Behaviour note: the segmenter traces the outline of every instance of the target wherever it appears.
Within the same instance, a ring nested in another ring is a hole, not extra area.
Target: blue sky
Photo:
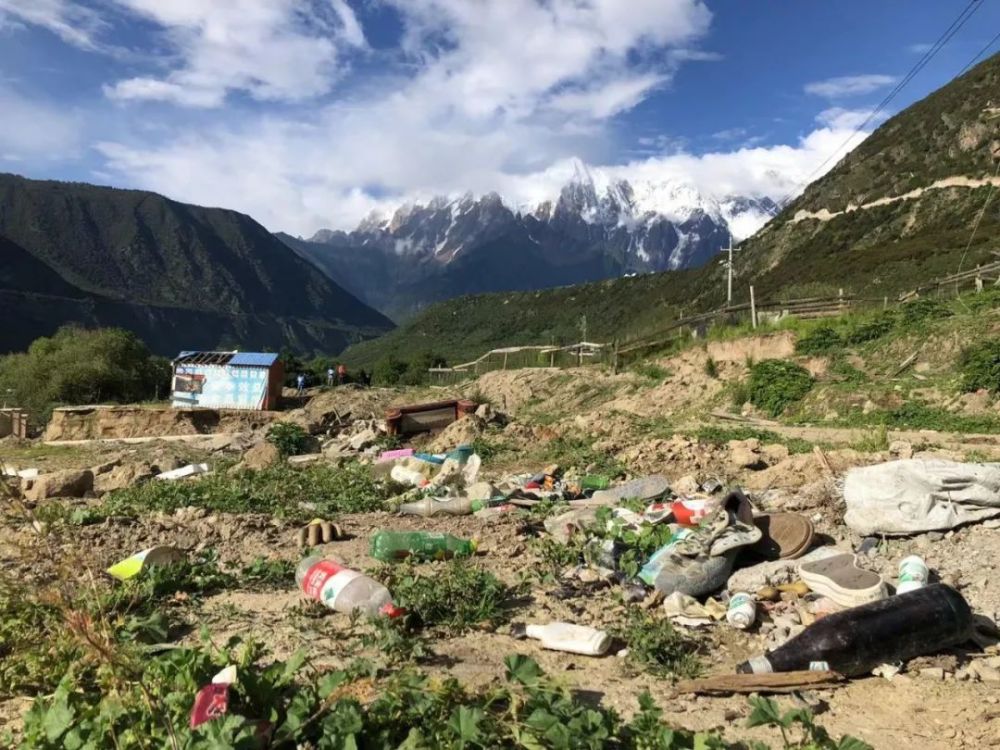
[[[498,191],[514,203],[530,203],[553,195],[579,158],[609,174],[659,182],[688,182],[708,193],[782,196],[800,186],[829,157],[966,5],[965,0],[841,0],[837,2],[646,0],[0,0],[0,171],[152,189],[178,199],[245,210],[269,227],[308,235],[320,227],[350,227],[369,212],[439,193]],[[950,80],[1000,29],[1000,0],[980,0],[977,13],[892,103],[891,114]]]

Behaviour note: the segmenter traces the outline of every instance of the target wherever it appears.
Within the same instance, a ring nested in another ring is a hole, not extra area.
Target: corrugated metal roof
[[[236,366],[251,366],[270,367],[277,360],[279,355],[275,353],[266,353],[238,352],[232,356],[229,364]]]
[[[174,364],[207,365],[225,365],[271,367],[278,358],[278,354],[272,353],[238,352],[214,352],[182,351],[174,360]]]

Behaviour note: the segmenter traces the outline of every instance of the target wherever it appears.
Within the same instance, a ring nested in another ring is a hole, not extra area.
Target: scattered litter
[[[811,591],[827,597],[844,607],[851,607],[882,599],[886,596],[886,585],[878,574],[857,566],[857,556],[848,553],[826,558],[818,561],[803,563],[797,569],[799,575]]]
[[[737,629],[747,629],[753,624],[756,618],[756,605],[753,598],[750,594],[744,592],[740,592],[733,595],[730,600],[726,616],[727,621]]]
[[[928,584],[930,572],[926,564],[922,558],[916,555],[912,555],[903,559],[899,565],[898,583],[896,589],[896,594],[903,594],[923,587]]]
[[[812,545],[815,533],[813,523],[807,518],[797,513],[776,513],[759,515],[754,518],[754,524],[762,531],[762,538],[751,549],[766,560],[795,559],[803,556]]]
[[[611,639],[607,632],[590,627],[561,622],[554,622],[545,625],[517,624],[511,625],[511,635],[516,638],[531,638],[540,640],[542,648],[591,656],[602,656],[610,649]]]
[[[400,449],[384,451],[378,457],[377,462],[380,463],[397,460],[413,456],[415,451],[411,448],[404,449]]]
[[[665,615],[673,621],[683,618],[689,621],[694,621],[697,625],[708,624],[714,621],[718,621],[726,617],[727,609],[722,603],[710,597],[703,604],[698,602],[695,598],[677,591],[664,598],[663,604]]]
[[[362,573],[349,569],[336,560],[311,556],[302,560],[297,567],[295,576],[297,584],[307,596],[338,612],[349,613],[359,611],[369,616],[382,615],[392,617],[400,616],[404,611],[394,605],[389,590],[380,583]]]
[[[182,479],[211,472],[207,463],[201,463],[199,464],[191,464],[156,475],[156,479],[169,481]]]
[[[343,531],[338,525],[322,519],[317,518],[300,528],[297,533],[297,539],[299,547],[314,547],[320,544],[326,544],[343,538]]]
[[[124,581],[133,578],[146,569],[153,567],[167,565],[185,560],[185,555],[183,551],[175,547],[169,546],[156,546],[137,553],[119,562],[107,569],[107,573],[116,579]]]
[[[867,674],[880,664],[902,662],[921,655],[938,652],[969,640],[973,629],[972,613],[961,594],[945,584],[934,584],[910,593],[872,602],[824,617],[778,648],[739,665],[737,672],[754,674],[803,670],[832,670],[849,677]]]
[[[761,693],[791,693],[806,689],[817,689],[835,687],[844,681],[844,677],[832,671],[810,670],[768,674],[731,674],[716,675],[698,679],[680,681],[674,686],[679,693],[692,693],[702,695],[721,695]]]
[[[229,665],[214,676],[210,684],[201,688],[196,695],[190,718],[190,728],[195,728],[207,722],[227,714],[230,686],[236,681],[237,673],[235,665]]]
[[[476,540],[466,540],[445,533],[427,532],[400,532],[381,530],[372,535],[370,543],[370,556],[384,562],[395,562],[411,557],[417,560],[438,560],[456,557],[468,557],[474,554],[478,546]]]

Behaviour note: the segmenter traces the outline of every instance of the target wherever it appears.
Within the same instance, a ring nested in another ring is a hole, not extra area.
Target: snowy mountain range
[[[744,239],[763,225],[778,209],[771,200],[736,196],[710,197],[684,181],[627,181],[580,165],[558,194],[533,206],[512,205],[494,192],[482,196],[436,197],[425,204],[407,203],[388,216],[373,213],[351,232],[322,230],[308,240],[278,234],[284,241],[342,286],[397,321],[438,300],[470,293],[535,289],[633,274],[686,268],[703,264],[734,240]]]

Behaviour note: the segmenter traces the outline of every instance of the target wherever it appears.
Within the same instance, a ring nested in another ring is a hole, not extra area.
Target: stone
[[[919,675],[921,678],[939,681],[943,681],[945,676],[945,669],[938,667],[933,667],[929,668],[920,669]]]
[[[777,444],[764,445],[761,451],[764,462],[770,466],[788,459],[790,455],[789,449],[785,445]]]
[[[368,428],[363,430],[349,439],[348,444],[350,448],[356,451],[360,451],[374,443],[378,438],[378,434],[374,429]]]
[[[234,441],[233,436],[225,434],[218,434],[220,435],[215,435],[205,444],[205,449],[210,452],[216,452],[228,449],[233,445]]]
[[[305,465],[315,463],[323,458],[323,454],[319,453],[314,453],[310,454],[305,454],[288,457],[287,462],[292,465]]]
[[[760,441],[754,438],[742,441],[738,440],[729,441],[729,461],[732,466],[737,469],[750,469],[763,468],[764,465],[761,454]]]
[[[984,682],[1000,682],[1000,669],[984,664],[980,663],[975,664],[975,671],[980,680]]]
[[[243,468],[258,470],[268,468],[275,465],[281,461],[281,456],[278,448],[268,441],[264,440],[258,442],[254,445],[244,454],[242,464]]]
[[[494,422],[498,416],[492,406],[488,403],[484,403],[479,405],[475,412],[475,416],[487,423]]]
[[[479,500],[483,501],[488,500],[496,494],[495,488],[488,482],[476,482],[468,487],[466,491],[466,496],[472,500]]]
[[[898,440],[890,442],[889,447],[890,454],[895,457],[901,459],[911,459],[914,453],[913,446],[907,441]]]
[[[700,485],[694,475],[686,475],[671,484],[671,489],[674,494],[681,495],[690,495],[697,494],[700,490]]]
[[[102,494],[129,487],[151,479],[156,473],[151,465],[147,463],[136,463],[115,467],[109,472],[96,475],[93,482],[93,489],[95,493]]]
[[[866,400],[862,408],[862,413],[867,415],[876,410],[877,406],[874,402],[870,400]]]
[[[89,470],[64,470],[40,475],[36,478],[29,480],[25,480],[23,491],[25,498],[30,501],[38,501],[50,498],[63,497],[81,498],[94,489],[94,473]]]

